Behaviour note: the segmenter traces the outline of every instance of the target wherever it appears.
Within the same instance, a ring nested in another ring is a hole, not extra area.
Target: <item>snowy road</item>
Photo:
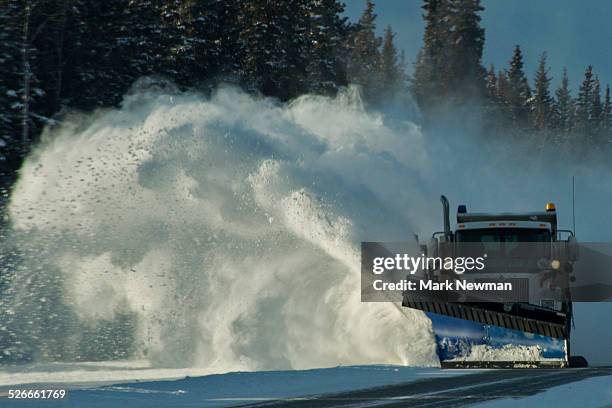
[[[612,407],[612,367],[556,370],[550,369],[530,370],[442,370],[435,368],[384,366],[356,366],[306,370],[239,372],[211,375],[204,375],[192,370],[165,370],[150,368],[137,362],[121,363],[99,363],[50,364],[14,367],[4,367],[5,371],[0,370],[0,406],[7,407],[41,406],[41,400],[8,400],[8,389],[68,389],[67,399],[55,401],[45,401],[45,406],[79,406],[95,408],[115,407],[119,400],[124,408],[191,407],[222,408],[237,407],[429,407],[478,405],[478,407],[514,408],[519,400],[522,407],[554,406],[559,407]]]
[[[493,370],[470,375],[427,379],[409,383],[309,398],[270,401],[246,406],[250,407],[293,407],[297,408],[318,407],[459,407],[508,398],[528,398],[550,388],[585,380],[593,377],[612,376],[612,367],[603,367],[599,368],[554,370]],[[598,402],[598,406],[608,405],[612,404],[612,395],[608,392],[603,400]],[[609,391],[612,387],[612,377],[606,377],[608,386],[603,388]],[[576,391],[580,393],[581,387],[576,387]],[[522,402],[522,406],[531,406]]]

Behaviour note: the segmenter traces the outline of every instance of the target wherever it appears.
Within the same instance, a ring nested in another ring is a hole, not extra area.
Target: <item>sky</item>
[[[582,2],[567,0],[541,0],[528,2],[519,0],[483,0],[482,25],[485,29],[486,38],[483,64],[488,67],[491,62],[498,69],[506,67],[516,44],[520,45],[524,52],[526,72],[531,81],[539,56],[543,51],[547,51],[551,77],[555,86],[560,78],[564,65],[568,68],[571,88],[575,91],[582,78],[587,65],[592,64],[602,83],[612,83],[612,24],[609,19],[612,14],[612,1],[602,0],[589,0],[588,7]],[[377,0],[376,5],[378,28],[381,32],[389,23],[397,34],[397,46],[404,49],[411,68],[415,57],[422,44],[423,26],[421,4],[421,0]],[[346,0],[346,13],[352,21],[357,20],[363,8],[365,0]]]

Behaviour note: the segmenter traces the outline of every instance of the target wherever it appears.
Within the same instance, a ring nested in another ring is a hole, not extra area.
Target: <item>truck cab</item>
[[[556,208],[553,203],[547,203],[544,212],[520,213],[468,213],[465,205],[458,205],[456,229],[452,233],[444,232],[434,233],[428,251],[440,254],[454,256],[485,256],[487,260],[487,268],[482,271],[471,271],[464,277],[478,281],[499,280],[500,275],[521,291],[524,302],[540,307],[567,312],[570,306],[564,300],[570,300],[569,279],[573,279],[573,264],[577,258],[577,245],[572,230],[558,230]],[[428,274],[433,277],[441,271],[429,270]],[[512,305],[506,305],[507,310]]]
[[[566,367],[570,365],[570,346],[569,341],[572,322],[572,306],[569,282],[573,280],[573,265],[579,256],[573,231],[558,229],[555,204],[547,203],[544,211],[521,213],[469,213],[465,205],[458,205],[455,229],[451,229],[448,200],[442,195],[444,231],[433,233],[430,243],[421,247],[428,256],[438,257],[483,256],[487,258],[485,269],[466,271],[460,278],[477,282],[510,280],[522,299],[517,302],[516,293],[506,301],[502,292],[493,300],[448,302],[434,301],[428,302],[412,298],[409,292],[404,293],[403,306],[423,310],[431,320],[437,343],[438,354],[443,367],[539,367],[543,366]],[[458,278],[452,271],[430,269],[424,271],[427,278],[438,281]]]

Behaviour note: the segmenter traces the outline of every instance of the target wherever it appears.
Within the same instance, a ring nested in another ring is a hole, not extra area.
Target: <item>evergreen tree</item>
[[[448,87],[453,98],[460,103],[466,100],[475,100],[485,95],[485,79],[486,71],[481,63],[485,39],[485,31],[480,25],[481,18],[479,13],[484,10],[479,0],[451,0],[448,19],[452,28],[448,37],[450,54],[448,72]]]
[[[239,36],[243,48],[244,58],[242,64],[245,86],[254,90],[259,90],[265,95],[273,96],[286,100],[299,95],[306,90],[308,58],[310,52],[307,33],[309,28],[308,24],[309,10],[306,0],[251,0],[242,4],[242,29]]]
[[[425,109],[445,104],[461,105],[468,101],[476,101],[486,95],[486,71],[481,64],[484,41],[484,30],[480,25],[480,13],[483,9],[479,0],[425,0],[423,5],[425,23],[424,45],[418,56],[411,85],[412,92],[420,106]]]
[[[507,103],[509,99],[509,83],[507,73],[501,70],[498,73],[497,78],[496,97],[499,104],[507,108]]]
[[[602,117],[603,109],[601,98],[601,90],[600,81],[596,75],[594,82],[592,102],[591,112],[592,118],[592,124],[594,133],[599,133],[601,129],[601,121]]]
[[[184,0],[179,2],[173,2],[164,6],[164,19],[167,33],[172,33],[177,39],[172,38],[172,34],[165,34],[166,41],[170,40],[169,61],[171,66],[180,67],[171,73],[173,77],[183,84],[193,85],[207,81],[226,80],[233,81],[238,70],[241,57],[241,50],[238,39],[239,31],[240,3],[236,0]]]
[[[561,83],[555,93],[555,103],[554,107],[555,117],[554,121],[555,123],[555,127],[562,132],[567,133],[572,129],[574,118],[574,103],[569,86],[569,81],[566,68],[564,68]]]
[[[390,96],[397,92],[402,92],[405,86],[406,77],[405,70],[394,43],[394,39],[395,35],[390,26],[387,26],[383,39],[383,44],[380,65],[380,71],[382,84],[382,96]]]
[[[491,64],[489,69],[487,72],[486,79],[485,83],[486,83],[487,94],[490,100],[495,103],[497,99],[497,87],[498,79],[496,74],[495,69],[493,64]]]
[[[334,93],[338,88],[347,84],[346,64],[348,56],[346,40],[349,29],[346,17],[341,17],[344,10],[344,5],[336,0],[312,0],[311,5],[311,18],[309,36],[311,51],[310,62],[308,66],[309,90],[325,94]]]
[[[503,123],[503,117],[501,117],[503,110],[502,100],[499,96],[500,88],[499,90],[500,80],[503,82],[505,78],[500,78],[496,73],[495,66],[491,64],[485,78],[486,99],[484,100],[487,117],[487,122],[489,126],[493,126],[495,128],[499,128]],[[501,84],[502,88],[505,84]]]
[[[49,117],[56,111],[60,92],[63,61],[63,36],[66,25],[66,16],[69,9],[64,2],[57,0],[5,0],[0,3],[0,140],[0,177],[3,181],[13,179],[12,173],[19,167],[21,160],[35,141],[43,126],[49,122]]]
[[[362,88],[363,94],[368,101],[374,101],[380,96],[380,62],[381,58],[380,53],[381,39],[376,36],[376,15],[374,11],[375,6],[372,0],[366,0],[366,6],[359,20],[350,40],[350,54],[347,71],[349,83],[359,84]]]
[[[167,51],[172,45],[173,36],[169,36],[162,22],[162,15],[164,0],[130,0],[122,22],[129,25],[125,27],[120,27],[120,32],[124,37],[123,52],[128,52],[126,59],[128,64],[129,76],[137,78],[144,75],[165,74],[167,67],[164,63]]]
[[[506,70],[499,70],[497,74],[497,79],[494,91],[495,91],[492,103],[493,108],[489,110],[493,113],[490,117],[489,123],[493,125],[493,127],[499,130],[506,130],[512,125],[512,118],[508,107],[509,93],[509,83]]]
[[[449,91],[447,81],[451,47],[449,35],[451,28],[449,19],[450,9],[448,0],[424,0],[422,8],[424,12],[425,28],[423,40],[423,46],[417,57],[411,82],[410,89],[418,104],[425,112],[431,108],[443,104]]]
[[[8,186],[12,181],[14,177],[13,171],[18,167],[22,153],[21,126],[21,116],[22,112],[21,105],[23,100],[21,82],[22,84],[21,43],[21,0],[8,0],[0,4],[0,184],[0,188]],[[4,195],[0,189],[0,202]]]
[[[594,129],[592,112],[594,88],[595,82],[593,77],[592,66],[589,65],[585,71],[584,79],[580,86],[576,100],[576,117],[575,121],[576,125],[576,130],[586,135],[591,135]]]
[[[289,90],[289,98],[296,97],[308,91],[308,84],[307,80],[308,74],[309,56],[311,55],[312,44],[309,40],[308,34],[310,27],[311,5],[310,0],[290,0],[282,2],[286,5],[282,12],[282,23],[281,28],[283,33],[283,46],[286,51],[286,65],[288,69],[284,72],[280,83]]]
[[[82,0],[77,8],[78,20],[73,29],[70,55],[66,57],[65,85],[63,95],[63,103],[69,106],[75,106],[81,109],[89,109],[101,106],[112,106],[118,104],[135,80],[145,75],[165,74],[163,60],[167,44],[163,38],[161,11],[158,4],[143,0],[134,0],[127,3],[121,0],[107,0],[103,2],[92,0]]]
[[[534,89],[532,101],[532,125],[535,129],[540,130],[546,129],[550,127],[552,121],[553,109],[553,100],[550,94],[550,84],[549,71],[546,65],[546,60],[547,56],[545,52],[541,54],[537,70],[535,74],[534,85]]]
[[[530,110],[531,91],[526,77],[523,70],[523,57],[520,47],[517,45],[510,63],[509,69],[507,70],[508,84],[506,106],[508,107],[513,126],[518,129],[524,127],[527,122]]]
[[[602,131],[606,145],[609,145],[612,141],[612,107],[610,91],[610,86],[606,85],[604,97],[604,101],[601,115],[601,125]]]

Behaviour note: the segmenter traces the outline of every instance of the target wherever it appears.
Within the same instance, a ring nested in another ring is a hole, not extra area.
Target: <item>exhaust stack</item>
[[[447,241],[451,241],[452,239],[452,234],[450,226],[450,211],[449,202],[447,198],[443,195],[441,195],[440,200],[443,206],[443,212],[444,234]]]

